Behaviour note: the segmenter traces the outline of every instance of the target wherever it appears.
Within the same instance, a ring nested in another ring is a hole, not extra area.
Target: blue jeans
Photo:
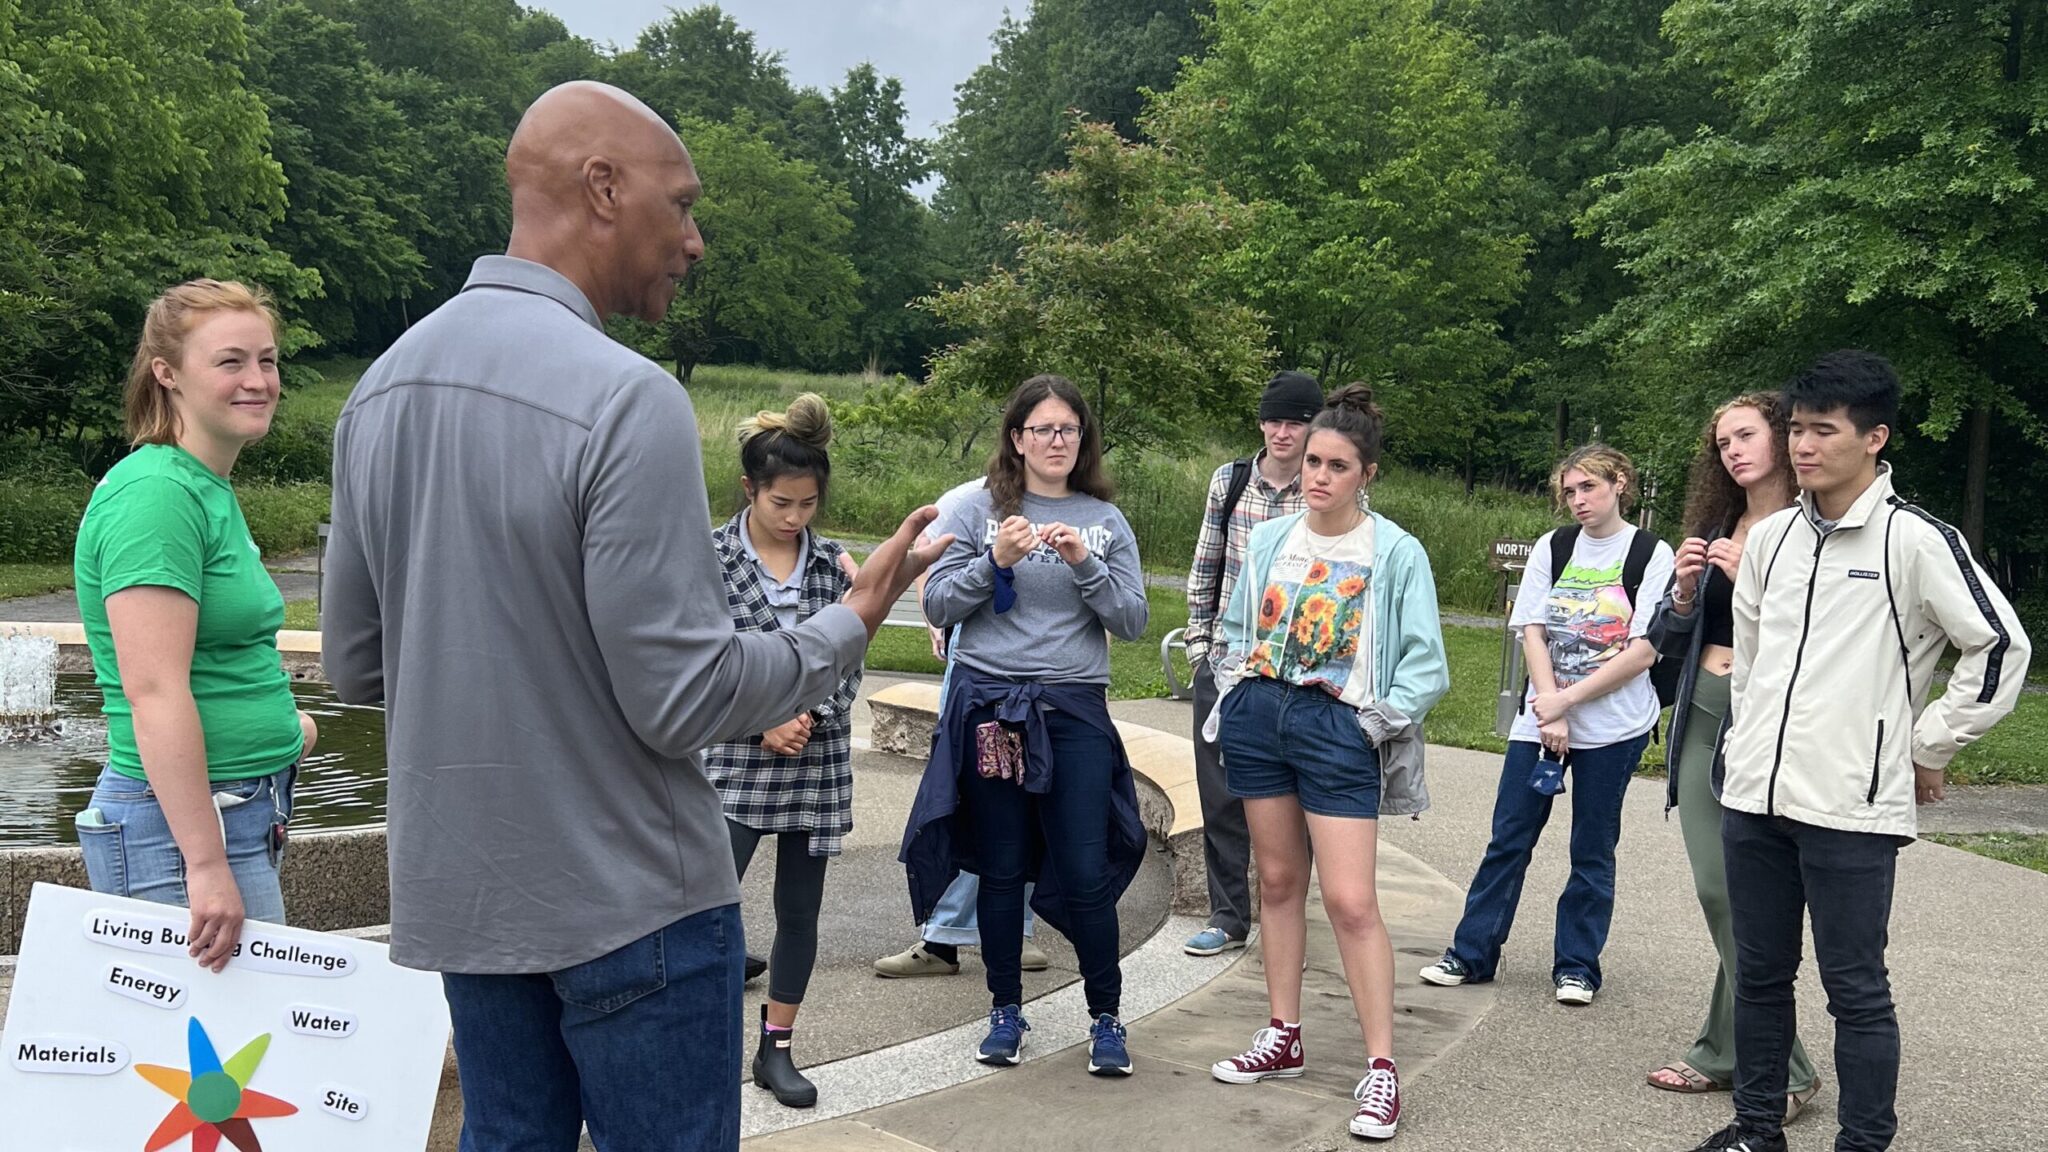
[[[922,939],[928,942],[963,947],[979,947],[981,943],[978,914],[980,879],[973,873],[961,872],[942,895],[931,916],[923,926]],[[1030,939],[1034,934],[1035,918],[1029,904],[1034,885],[1027,883],[1025,887],[1022,936]]]
[[[600,1152],[730,1152],[739,1142],[744,947],[739,906],[727,905],[692,915],[593,960],[551,974],[443,975],[452,1020],[464,1110],[460,1152],[575,1152],[585,1125]]]
[[[1609,932],[1615,893],[1615,856],[1626,789],[1649,739],[1647,733],[1612,745],[1570,751],[1566,773],[1571,796],[1570,877],[1557,906],[1552,979],[1576,975],[1597,989],[1602,981],[1599,959]],[[1470,889],[1452,950],[1475,983],[1494,978],[1502,948],[1510,934],[1532,852],[1550,815],[1553,797],[1539,792],[1529,784],[1541,746],[1535,741],[1511,741],[1496,798],[1491,838]]]
[[[1016,1005],[1022,1002],[1021,957],[1025,883],[1036,832],[1042,833],[1046,867],[1056,869],[1091,1016],[1120,1011],[1119,926],[1109,862],[1110,781],[1116,757],[1115,747],[1094,727],[1061,711],[1048,711],[1044,717],[1051,743],[1054,765],[1051,789],[1040,796],[1028,793],[1014,781],[982,777],[970,762],[962,768],[963,798],[968,807],[982,871],[978,907],[986,979],[994,1006]],[[993,706],[969,713],[969,727],[993,719]]]
[[[1803,946],[1802,913],[1810,913],[1816,960],[1835,1026],[1835,1064],[1839,1087],[1837,1152],[1885,1152],[1898,1129],[1895,1105],[1901,1058],[1900,1035],[1885,960],[1900,838],[1813,826],[1786,819],[1725,810],[1722,827],[1726,875],[1737,953],[1734,1021],[1736,1068],[1734,1104],[1744,1135],[1766,1140],[1781,1131],[1788,1087],[1788,1060],[1796,1026],[1795,987]]]
[[[948,887],[923,927],[922,939],[929,942],[962,947],[979,947],[981,942],[977,912],[980,881],[974,873],[961,872]],[[1033,886],[1026,884],[1023,937],[1033,937],[1035,919],[1029,903]],[[941,685],[940,709],[941,715],[953,674],[953,661],[947,659]],[[960,632],[957,626],[947,633],[948,652]]]
[[[102,771],[87,808],[74,819],[92,890],[179,907],[189,906],[184,861],[158,800],[146,781],[133,779],[108,767]],[[211,785],[225,833],[228,860],[248,919],[283,924],[285,912],[279,876],[283,850],[282,830],[292,811],[296,765],[272,774],[240,780],[215,782]]]
[[[1294,796],[1303,811],[1319,816],[1377,820],[1382,786],[1377,753],[1358,724],[1358,712],[1319,687],[1303,687],[1264,677],[1244,681],[1222,701],[1218,740],[1230,793],[1242,799]]]

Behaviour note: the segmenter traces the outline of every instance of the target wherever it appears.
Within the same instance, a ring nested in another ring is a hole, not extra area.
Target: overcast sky
[[[953,115],[953,88],[992,55],[989,38],[1008,7],[1023,17],[1029,0],[723,0],[719,5],[743,27],[752,31],[761,50],[780,51],[794,84],[828,90],[842,81],[849,68],[865,60],[903,81],[909,133],[929,138]],[[525,0],[529,5],[555,12],[575,34],[628,49],[644,27],[662,17],[669,7],[692,8],[698,0]]]

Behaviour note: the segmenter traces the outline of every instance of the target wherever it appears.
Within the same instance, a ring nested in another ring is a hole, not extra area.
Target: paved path
[[[1483,851],[1498,774],[1498,756],[1432,747],[1429,766],[1436,807],[1420,821],[1388,821],[1382,899],[1399,948],[1397,1041],[1409,1098],[1397,1147],[1409,1152],[1526,1152],[1531,1149],[1661,1152],[1688,1146],[1728,1119],[1728,1096],[1681,1097],[1645,1087],[1643,1074],[1690,1043],[1712,982],[1713,958],[1692,892],[1677,823],[1663,819],[1660,781],[1636,781],[1627,800],[1615,924],[1599,1003],[1587,1010],[1562,1009],[1550,998],[1548,941],[1565,872],[1569,814],[1561,809],[1539,849],[1501,978],[1492,986],[1447,990],[1422,987],[1412,974],[1444,944],[1459,909],[1459,892]],[[1078,1051],[1038,1053],[1022,1067],[907,1101],[748,1141],[758,1152],[915,1152],[919,1149],[1328,1149],[1360,1146],[1341,1130],[1358,1055],[1357,1036],[1327,933],[1314,933],[1306,997],[1312,1075],[1296,1083],[1239,1088],[1209,1082],[1207,1063],[1240,1047],[1263,1014],[1256,957],[1245,957],[1223,978],[1131,1027],[1140,1073],[1130,1082],[1099,1083],[1086,1075]],[[1898,1149],[1919,1152],[2015,1152],[2040,1146],[2048,1082],[2022,1074],[2048,1042],[2048,1002],[2034,973],[2048,944],[2048,877],[1931,843],[1903,851],[1889,957],[1905,1035]],[[1831,1148],[1835,1097],[1830,1024],[1810,961],[1801,978],[1801,1024],[1828,1083],[1809,1115],[1790,1131],[1793,1152]],[[1148,700],[1117,705],[1118,717],[1179,731],[1189,723],[1187,704]]]

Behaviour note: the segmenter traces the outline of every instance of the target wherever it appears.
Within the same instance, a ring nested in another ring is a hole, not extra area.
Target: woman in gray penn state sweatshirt
[[[983,878],[977,908],[991,1002],[990,1031],[976,1058],[998,1066],[1019,1062],[1026,1024],[1021,1016],[1020,956],[1025,881],[1033,859],[1042,861],[1034,905],[1075,944],[1092,1022],[1090,1072],[1127,1076],[1131,1068],[1121,1023],[1116,901],[1144,853],[1133,782],[1106,706],[1108,633],[1135,640],[1147,626],[1148,608],[1135,540],[1101,473],[1100,433],[1080,392],[1064,378],[1047,375],[1026,380],[1009,398],[986,490],[969,495],[935,531],[954,533],[955,543],[933,568],[924,595],[925,615],[938,628],[960,627],[950,653],[957,664],[905,846],[916,901],[935,896],[955,868],[969,867]]]

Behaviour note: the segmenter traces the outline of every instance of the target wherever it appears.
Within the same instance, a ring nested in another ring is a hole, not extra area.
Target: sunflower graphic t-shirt
[[[1254,643],[1245,665],[1246,673],[1320,688],[1355,708],[1375,698],[1371,595],[1374,553],[1373,522],[1368,515],[1355,530],[1341,536],[1320,536],[1308,530],[1305,517],[1295,525],[1272,563],[1259,604]]]

